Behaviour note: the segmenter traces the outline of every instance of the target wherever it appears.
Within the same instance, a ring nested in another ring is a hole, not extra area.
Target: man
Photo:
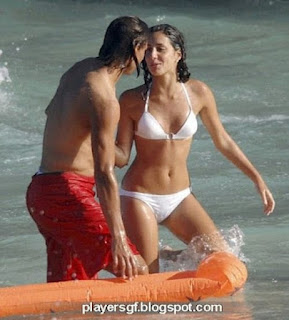
[[[143,59],[147,44],[148,26],[137,17],[121,17],[111,22],[106,32],[103,44],[97,58],[88,58],[75,64],[62,77],[55,95],[46,109],[47,119],[44,133],[42,159],[39,171],[34,175],[27,191],[27,207],[39,230],[45,239],[47,248],[47,282],[77,279],[96,279],[98,270],[106,269],[124,277],[132,278],[139,273],[147,273],[146,265],[134,246],[126,236],[121,216],[117,181],[114,173],[115,155],[115,134],[120,114],[119,105],[114,87],[122,74],[132,74],[136,68],[139,74],[139,64]],[[100,204],[95,200],[93,188],[95,183]]]

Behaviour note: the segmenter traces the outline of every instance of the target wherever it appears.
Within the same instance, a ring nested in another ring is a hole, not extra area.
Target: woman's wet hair
[[[161,24],[152,27],[149,29],[151,33],[157,32],[161,32],[169,39],[171,44],[175,50],[180,50],[181,54],[181,58],[177,65],[177,81],[185,83],[189,80],[190,74],[189,70],[185,61],[186,59],[186,53],[183,34],[175,27],[168,24]],[[149,71],[145,60],[143,60],[142,65],[144,72],[144,78],[145,84],[148,88],[152,80],[152,77]]]
[[[136,46],[144,46],[147,42],[149,33],[149,29],[146,23],[141,20],[137,17],[131,16],[124,16],[116,19],[111,22],[106,31],[102,47],[100,49],[98,58],[102,61],[105,66],[124,68],[129,61],[133,59],[136,65],[137,69],[137,73],[139,76],[140,70],[139,61],[138,61],[134,50]]]

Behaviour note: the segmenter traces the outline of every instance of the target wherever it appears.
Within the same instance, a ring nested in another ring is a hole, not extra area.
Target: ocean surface
[[[206,82],[214,92],[222,122],[230,134],[261,173],[276,198],[276,211],[269,217],[264,216],[261,200],[252,182],[222,156],[214,147],[210,137],[199,119],[200,126],[193,143],[189,160],[189,167],[193,192],[228,239],[233,252],[247,262],[249,278],[241,296],[219,299],[226,309],[224,314],[177,315],[140,315],[129,318],[147,319],[289,319],[289,160],[289,1],[266,0],[236,1],[129,1],[17,0],[0,0],[0,222],[0,287],[32,283],[46,282],[46,261],[45,244],[25,208],[25,193],[31,177],[38,168],[41,154],[42,135],[45,122],[44,110],[55,91],[61,75],[75,62],[84,58],[97,55],[106,29],[111,20],[121,15],[137,15],[150,25],[169,23],[179,28],[185,35],[187,47],[187,60],[192,76]],[[121,79],[117,86],[118,95],[126,89],[141,84],[143,79],[133,75]],[[160,240],[162,245],[169,245],[175,248],[185,247],[165,229],[160,227]],[[190,268],[190,262],[187,257],[173,265],[162,264],[163,270]],[[68,316],[55,315],[40,319],[79,319],[76,315]],[[126,169],[116,170],[119,182]],[[117,318],[106,314],[103,319]]]

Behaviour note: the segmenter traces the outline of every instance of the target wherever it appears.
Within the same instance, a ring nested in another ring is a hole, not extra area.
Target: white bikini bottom
[[[158,223],[160,223],[166,219],[177,207],[191,192],[190,187],[176,193],[165,195],[158,195],[125,190],[121,188],[119,192],[120,196],[124,196],[134,198],[142,201],[150,207],[154,214]]]

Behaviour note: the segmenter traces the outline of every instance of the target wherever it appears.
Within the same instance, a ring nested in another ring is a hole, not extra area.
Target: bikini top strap
[[[185,85],[183,82],[181,82],[185,95],[190,108],[192,111],[192,105]]]
[[[151,85],[150,85],[147,92],[146,97],[145,107],[144,112],[148,112],[149,99],[150,93]]]
[[[183,89],[188,103],[191,110],[192,110],[192,105],[186,88],[184,83],[181,83]],[[151,86],[149,86],[149,88],[147,92],[145,106],[145,110],[143,111],[148,112],[148,108],[149,102],[150,92]]]

